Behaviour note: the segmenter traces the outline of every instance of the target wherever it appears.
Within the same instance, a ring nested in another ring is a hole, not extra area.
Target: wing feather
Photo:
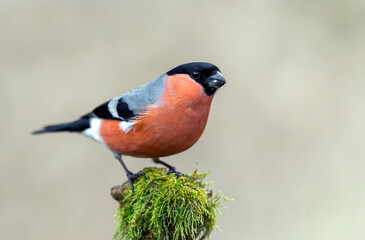
[[[93,118],[91,117],[106,119],[128,121],[138,118],[140,115],[148,105],[159,104],[162,95],[165,89],[167,76],[166,74],[153,81],[141,86],[134,89],[122,95],[104,103],[97,107],[91,112],[81,117],[84,118]]]

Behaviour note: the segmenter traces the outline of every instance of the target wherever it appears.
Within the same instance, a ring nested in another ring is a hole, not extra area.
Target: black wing
[[[120,99],[113,99],[102,104],[93,110],[92,112],[81,117],[84,118],[88,118],[95,117],[104,119],[117,120],[127,121],[135,118],[139,115],[138,114],[133,112],[134,111],[130,110],[128,104],[124,101],[122,97],[118,98]]]

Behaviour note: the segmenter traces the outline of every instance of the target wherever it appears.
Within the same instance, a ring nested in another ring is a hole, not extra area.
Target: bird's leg
[[[120,162],[123,167],[125,171],[129,182],[131,186],[131,187],[133,194],[135,190],[134,189],[133,181],[137,179],[141,176],[145,176],[145,173],[141,171],[138,171],[140,172],[134,174],[130,171],[128,169],[122,159],[121,155],[119,154],[114,153],[115,158]]]
[[[169,169],[167,173],[168,174],[175,173],[178,179],[181,176],[185,175],[184,174],[176,170],[176,167],[173,166],[163,161],[158,158],[152,158],[153,162],[157,164],[161,164],[165,166]]]

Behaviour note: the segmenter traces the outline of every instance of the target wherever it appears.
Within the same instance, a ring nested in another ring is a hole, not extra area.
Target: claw
[[[178,171],[177,171],[175,167],[171,167],[171,169],[170,167],[167,173],[169,176],[169,174],[173,174],[174,173],[175,174],[177,178],[181,178],[179,177],[184,176],[184,174]]]
[[[174,173],[175,173],[178,179],[180,177],[183,176],[185,175],[183,174],[182,173],[177,171],[175,167],[163,161],[162,161],[158,158],[153,158],[154,163],[161,164],[165,166],[169,169],[167,173],[168,175]]]
[[[140,171],[137,173],[133,174],[132,172],[128,172],[127,175],[128,180],[131,186],[132,192],[134,193],[135,191],[133,181],[137,180],[140,176],[144,176],[144,177],[146,176],[144,172]]]

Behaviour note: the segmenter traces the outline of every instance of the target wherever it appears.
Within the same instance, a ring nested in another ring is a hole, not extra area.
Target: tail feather
[[[50,125],[43,128],[43,129],[32,132],[32,134],[41,134],[51,132],[60,132],[64,131],[75,132],[80,132],[90,127],[90,119],[86,118],[81,118],[81,119],[71,122],[62,124]]]

